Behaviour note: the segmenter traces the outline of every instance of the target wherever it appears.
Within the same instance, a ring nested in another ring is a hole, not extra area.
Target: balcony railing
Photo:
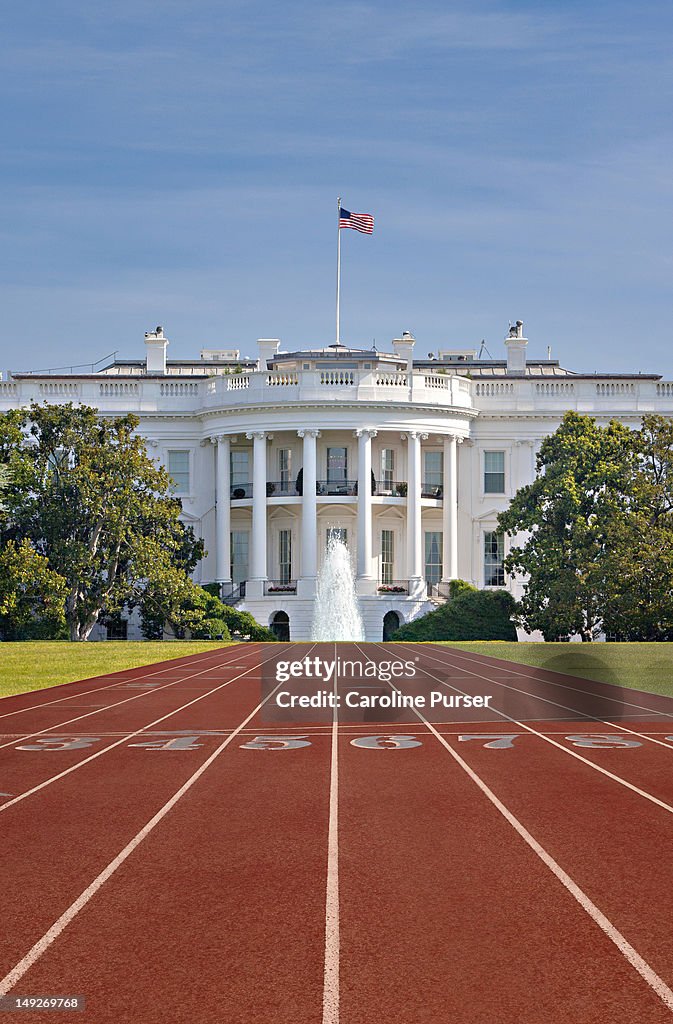
[[[357,495],[357,481],[351,480],[319,480],[317,483],[317,492],[319,495],[340,496],[348,496]]]
[[[270,596],[288,594],[296,594],[297,588],[297,580],[266,580],[264,583],[264,594]]]
[[[358,480],[316,480],[316,493],[320,496],[358,496]],[[294,480],[287,481],[266,481],[266,497],[296,497],[302,493],[303,487]],[[407,498],[408,486],[406,481],[387,482],[378,480],[372,483],[372,494],[381,497]],[[230,496],[232,500],[252,499],[253,495],[253,482],[244,482],[230,485]],[[424,482],[421,485],[421,497],[438,500],[443,500],[443,486]]]
[[[297,496],[300,492],[298,488],[296,479],[282,481],[268,481],[266,486],[267,492],[267,496],[271,497],[288,496]]]
[[[450,584],[441,582],[435,583],[428,581],[427,584],[427,594],[428,598],[432,598],[444,600],[448,600],[450,597]]]
[[[251,498],[253,493],[253,487],[252,482],[247,482],[243,483],[232,484],[230,488],[230,495],[232,500]]]
[[[403,498],[407,496],[408,490],[408,483],[405,481],[391,481],[377,480],[375,494],[378,496],[382,496]]]
[[[401,581],[394,580],[390,581],[379,581],[377,585],[377,592],[382,595],[399,596],[407,594],[409,589],[408,580]]]

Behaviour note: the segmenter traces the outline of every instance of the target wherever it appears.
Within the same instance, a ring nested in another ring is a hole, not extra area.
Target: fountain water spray
[[[327,554],[318,576],[316,601],[311,633],[311,639],[317,641],[361,641],[365,639],[363,625],[358,606],[354,580],[348,549],[341,539],[333,537],[328,541]]]

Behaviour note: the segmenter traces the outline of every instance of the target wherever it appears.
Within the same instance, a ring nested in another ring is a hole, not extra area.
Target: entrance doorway
[[[384,617],[383,622],[383,641],[385,642],[391,640],[392,636],[397,629],[399,629],[401,622],[400,615],[394,611],[388,611]]]
[[[279,641],[286,642],[290,640],[290,632],[289,617],[287,613],[283,611],[276,611],[272,617],[270,625],[271,630]]]

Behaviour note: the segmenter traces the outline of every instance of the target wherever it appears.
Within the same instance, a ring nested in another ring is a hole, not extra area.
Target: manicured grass
[[[221,641],[111,642],[96,643],[42,642],[28,642],[0,643],[0,697],[46,688],[64,683],[172,659],[229,646]]]
[[[484,655],[490,656],[585,678],[661,694],[673,695],[673,643],[597,643],[593,644],[541,643],[512,643],[497,641],[480,642],[452,642],[445,645]]]

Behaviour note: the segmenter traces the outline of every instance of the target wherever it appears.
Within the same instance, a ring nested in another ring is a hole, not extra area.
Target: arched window
[[[277,611],[272,616],[270,624],[270,629],[276,636],[279,641],[290,641],[290,630],[289,617],[287,613],[283,611]]]
[[[395,631],[399,628],[401,623],[400,616],[396,611],[388,611],[385,615],[383,621],[383,641],[389,641]]]

